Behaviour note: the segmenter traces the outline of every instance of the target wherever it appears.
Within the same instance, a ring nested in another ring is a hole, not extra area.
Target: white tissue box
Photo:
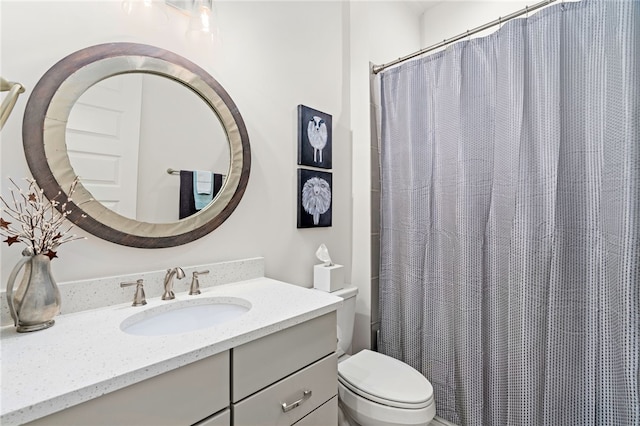
[[[344,287],[344,269],[343,265],[338,265],[336,264],[329,266],[322,264],[318,265],[314,265],[314,288],[328,292],[338,291]]]

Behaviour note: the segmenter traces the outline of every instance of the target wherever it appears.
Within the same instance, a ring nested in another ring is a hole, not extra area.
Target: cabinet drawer
[[[149,426],[170,425],[191,425],[224,408],[229,406],[229,352],[224,352],[159,375],[34,421],[28,425],[78,425],[89,426],[98,425],[111,426],[116,425]]]
[[[230,409],[227,408],[223,411],[206,419],[192,426],[231,426],[231,418]]]
[[[333,397],[337,394],[337,355],[334,353],[290,376],[272,385],[252,396],[238,403],[233,405],[234,425],[239,426],[272,425],[291,425]],[[285,412],[283,404],[294,407]],[[305,398],[304,391],[310,391],[309,396]],[[294,402],[302,399],[297,407]]]
[[[295,424],[295,426],[337,426],[338,422],[338,397],[337,395],[310,413]]]
[[[329,313],[278,332],[247,343],[232,350],[232,401],[237,402],[261,389],[335,351],[337,346],[336,323],[336,311]]]

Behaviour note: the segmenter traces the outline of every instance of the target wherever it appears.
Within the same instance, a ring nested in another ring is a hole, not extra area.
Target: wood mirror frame
[[[66,147],[66,126],[72,107],[80,96],[93,84],[116,75],[134,72],[149,73],[169,78],[180,83],[197,94],[211,107],[225,130],[230,148],[230,168],[224,184],[214,201],[193,216],[171,223],[152,223],[142,222],[122,216],[94,200],[80,181],[67,208],[71,212],[66,218],[86,231],[102,239],[126,246],[145,248],[161,248],[182,245],[206,235],[222,224],[234,211],[243,195],[249,178],[251,158],[248,134],[243,120],[234,102],[218,82],[203,69],[179,55],[157,47],[133,43],[108,43],[85,48],[64,58],[48,70],[33,89],[26,106],[23,124],[23,142],[26,159],[33,176],[47,198],[52,199],[60,194],[66,199],[68,189],[76,176],[68,157]]]

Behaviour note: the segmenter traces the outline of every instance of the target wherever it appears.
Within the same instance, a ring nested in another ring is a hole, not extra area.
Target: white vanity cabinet
[[[196,423],[229,406],[229,378],[230,352],[226,351],[148,379],[39,419],[32,422],[27,425],[66,426],[72,425],[97,426],[132,425],[138,426],[189,425]],[[221,425],[225,423],[210,423],[214,425]]]
[[[192,426],[227,426],[231,425],[231,412],[229,407],[221,412],[199,422]]]
[[[248,342],[226,351],[162,374],[28,423],[30,425],[107,425],[152,425],[239,426],[284,425],[329,426],[337,424],[337,398],[336,311],[328,313]]]
[[[247,343],[232,350],[232,404],[233,424],[237,426],[272,425],[291,425],[301,420],[337,395],[336,313],[332,312],[273,334]],[[331,404],[322,411],[323,415],[314,424],[325,426],[337,424],[337,409],[331,409]]]

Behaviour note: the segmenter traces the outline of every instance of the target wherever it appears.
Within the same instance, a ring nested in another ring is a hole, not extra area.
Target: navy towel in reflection
[[[222,186],[223,182],[223,175],[221,174],[214,173],[213,176],[213,198],[215,198],[217,194],[220,190]]]
[[[180,170],[179,209],[179,219],[182,219],[192,215],[198,211],[195,205],[193,181],[193,171]],[[222,187],[223,179],[223,175],[214,173],[213,176],[213,191],[212,198],[214,198]]]
[[[180,189],[179,212],[179,219],[182,219],[191,215],[197,212],[195,208],[195,202],[193,194],[193,171],[180,170]]]

